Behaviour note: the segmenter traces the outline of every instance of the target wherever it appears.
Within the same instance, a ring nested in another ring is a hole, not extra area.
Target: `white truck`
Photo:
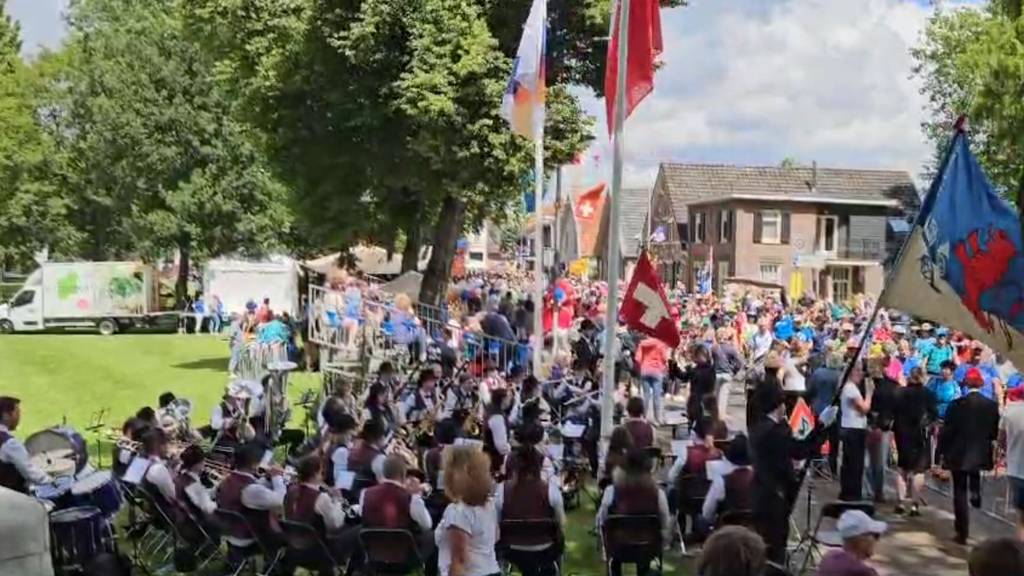
[[[27,279],[24,285],[8,303],[0,304],[0,333],[25,332],[67,328],[93,328],[103,335],[109,335],[135,327],[150,327],[165,322],[172,326],[176,324],[177,312],[161,312],[159,308],[159,290],[157,274],[153,267],[139,262],[46,262]]]
[[[214,295],[222,302],[224,314],[243,313],[250,301],[260,305],[265,298],[269,300],[271,309],[276,313],[288,312],[293,318],[297,318],[300,308],[299,293],[299,283],[300,271],[297,263],[291,258],[281,255],[271,255],[260,259],[247,259],[239,257],[224,257],[211,260],[204,266],[203,289],[204,300],[209,303]]]

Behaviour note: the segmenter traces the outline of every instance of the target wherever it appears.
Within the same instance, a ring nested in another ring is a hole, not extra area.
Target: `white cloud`
[[[910,78],[913,61],[908,52],[916,42],[933,8],[920,3],[902,0],[693,0],[689,7],[664,13],[665,65],[657,74],[655,93],[642,103],[627,124],[626,185],[651,185],[659,161],[688,161],[775,165],[788,155],[805,162],[816,160],[825,166],[894,168],[917,174],[932,153],[921,132],[924,100],[917,81]],[[607,170],[611,155],[604,141],[604,103],[588,96],[587,109],[600,118],[598,149]]]

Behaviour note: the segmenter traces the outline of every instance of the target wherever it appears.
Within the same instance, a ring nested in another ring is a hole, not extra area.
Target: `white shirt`
[[[806,392],[806,381],[805,377],[800,371],[798,367],[798,362],[791,357],[786,359],[784,366],[783,387],[784,391],[797,392]]]
[[[335,502],[329,494],[320,492],[314,504],[314,511],[323,519],[325,529],[329,532],[338,530],[344,526],[345,515],[340,502]],[[316,491],[320,490],[320,486],[312,484],[306,483],[304,485]]]
[[[282,509],[286,491],[286,487],[282,476],[275,476],[269,484],[266,480],[258,480],[243,489],[241,495],[242,505],[249,509],[273,511]],[[250,545],[254,540],[236,538],[228,535],[226,539],[233,545],[243,547]],[[253,475],[243,472],[239,473],[255,479]]]
[[[560,526],[564,526],[566,522],[563,497],[560,487],[555,482],[547,481],[547,491],[548,501],[554,512],[555,519]],[[502,483],[497,486],[494,502],[499,522],[502,517],[503,502],[505,487],[505,483]],[[543,549],[547,546],[541,546],[536,549]]]
[[[27,450],[21,441],[12,437],[0,447],[0,461],[14,466],[28,485],[50,484],[54,481],[48,474],[30,460]],[[9,429],[0,423],[0,431],[10,433]]]
[[[348,471],[348,466],[349,448],[343,445],[337,447],[331,455],[331,460],[333,468],[334,488],[340,488],[340,482],[343,475],[342,473]]]
[[[715,519],[718,506],[726,498],[725,475],[716,474],[712,480],[712,483],[706,496],[702,510],[702,514],[704,518],[710,521]],[[733,469],[729,473],[740,467],[733,466]],[[748,465],[741,468],[750,468]]]
[[[168,503],[176,501],[176,492],[173,477],[163,460],[159,458],[150,458],[151,463],[145,474],[145,480],[156,488]]]
[[[1024,479],[1024,402],[1018,402],[1007,403],[1000,425],[1000,429],[1006,437],[1006,449],[1007,475],[1017,478]]]
[[[751,338],[753,353],[752,357],[756,360],[767,354],[770,350],[774,339],[774,337],[770,331],[762,333],[758,330]]]
[[[430,531],[433,527],[433,522],[426,508],[425,503],[421,495],[413,494],[411,496],[409,513],[411,518],[421,531]],[[367,490],[363,490],[360,495],[359,503],[361,511],[365,509],[364,500]],[[380,484],[389,483],[401,487],[405,489],[404,485],[393,480],[387,479],[383,479]]]
[[[499,414],[494,414],[488,419],[487,424],[491,432],[495,448],[499,454],[506,456],[510,453],[511,447],[509,443],[507,427],[504,418]]]
[[[469,535],[465,566],[463,576],[487,576],[500,573],[501,569],[496,558],[495,549],[498,533],[497,511],[492,500],[482,506],[469,506],[460,502],[452,503],[447,507],[441,520],[435,530],[435,540],[439,553],[438,567],[440,576],[449,576],[452,562],[452,554],[449,529],[458,529]]]
[[[207,515],[212,515],[217,507],[217,505],[213,498],[212,492],[203,485],[197,475],[190,471],[184,472],[195,481],[191,483],[185,488],[185,493],[193,505]]]
[[[855,404],[864,399],[857,385],[852,382],[847,382],[844,386],[841,393],[841,427],[849,429],[867,429],[867,415],[858,411]]]
[[[423,418],[428,414],[433,413],[435,405],[435,393],[425,394],[421,392],[415,392],[404,399],[401,403],[399,412],[402,416],[404,422],[410,422],[417,421]],[[422,411],[416,409],[417,399],[421,394],[425,407]]]
[[[658,515],[662,525],[662,540],[663,546],[667,547],[671,544],[672,536],[672,518],[669,510],[667,498],[664,492],[659,487],[658,492]],[[599,532],[610,514],[610,509],[614,500],[615,488],[614,484],[607,487],[603,494],[601,504],[596,519],[597,525]]]

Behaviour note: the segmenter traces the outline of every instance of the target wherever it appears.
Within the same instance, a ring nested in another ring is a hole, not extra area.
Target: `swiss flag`
[[[618,318],[630,328],[659,339],[672,348],[679,346],[680,337],[677,326],[672,317],[665,292],[659,277],[645,252],[641,253],[623,300]]]
[[[633,110],[654,88],[655,61],[663,50],[662,33],[660,15],[660,0],[631,0],[628,17],[628,37],[627,56],[625,117],[628,118]],[[616,7],[613,11],[614,31],[608,49],[605,82],[605,93],[608,130],[610,135],[614,133],[615,125],[614,113],[617,94],[619,64],[618,60],[620,11],[621,3],[615,2]]]
[[[605,184],[601,183],[584,192],[576,199],[575,208],[575,215],[578,220],[592,220],[600,216],[604,201]]]

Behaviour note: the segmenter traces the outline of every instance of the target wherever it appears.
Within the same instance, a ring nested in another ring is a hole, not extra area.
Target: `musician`
[[[483,377],[479,385],[479,399],[486,405],[490,404],[492,395],[499,390],[507,390],[509,387],[499,372],[497,364],[493,359],[488,359]]]
[[[461,412],[466,415],[472,415],[471,413],[477,404],[478,395],[473,377],[467,374],[460,375],[458,385],[450,387],[446,397],[444,409],[441,417],[446,418],[454,416],[456,412]]]
[[[628,416],[622,425],[629,431],[635,448],[645,449],[654,445],[655,435],[654,427],[645,419],[645,408],[643,398],[634,396],[629,398],[626,409]]]
[[[553,542],[544,534],[538,534],[536,538],[510,545],[508,559],[516,565],[546,565],[551,566],[560,559],[564,546],[561,530],[565,524],[565,514],[561,491],[556,483],[543,480],[542,476],[543,456],[533,445],[522,445],[510,456],[508,469],[509,479],[498,486],[495,496],[495,505],[499,522],[509,520],[553,520],[559,525],[559,537]],[[543,576],[549,572],[541,569],[535,572],[525,571],[523,576]]]
[[[280,512],[283,506],[286,489],[281,470],[275,467],[268,471],[268,478],[258,479],[258,468],[266,450],[260,443],[251,442],[240,445],[235,451],[235,470],[220,483],[217,489],[216,500],[219,508],[239,513],[245,517],[260,540],[267,546],[273,547],[280,543],[275,533],[276,514]],[[255,543],[247,534],[229,531],[225,538],[235,548],[245,548]]]
[[[30,460],[28,453],[23,443],[12,435],[21,421],[20,399],[6,396],[0,396],[0,486],[4,487],[23,494],[28,494],[30,486],[53,483],[52,478],[45,472]]]
[[[331,415],[330,421],[323,437],[321,453],[324,478],[328,486],[340,488],[343,472],[349,471],[349,458],[353,435],[356,429],[356,422],[350,415],[342,413],[337,415]]]
[[[219,542],[220,528],[213,515],[217,505],[213,498],[213,492],[203,484],[204,466],[206,455],[200,446],[192,444],[181,453],[179,472],[174,480],[176,501],[178,506],[190,515],[193,519],[214,542]],[[179,525],[179,530],[187,541],[192,544],[200,543],[204,540],[202,534],[194,533],[195,529],[189,530],[187,524],[183,526]]]
[[[119,478],[123,477],[132,461],[136,455],[132,446],[137,443],[141,442],[141,438],[149,428],[145,421],[132,417],[125,421],[121,430],[121,437],[115,445],[113,449],[113,458],[112,471],[115,476]]]
[[[543,398],[540,384],[536,377],[530,375],[523,380],[519,402],[514,406],[510,418],[512,425],[519,426],[529,423],[545,424],[550,423],[550,407]]]
[[[385,423],[379,419],[370,419],[364,423],[360,436],[348,453],[347,468],[356,474],[356,481],[365,486],[373,486],[383,478],[383,465],[385,458],[384,449],[386,442]]]
[[[752,511],[751,488],[754,473],[751,464],[748,439],[743,435],[738,435],[730,441],[720,465],[716,466],[713,472],[709,467],[709,475],[712,479],[712,483],[703,503],[702,515],[705,521],[713,524],[718,514],[733,511]]]
[[[420,373],[416,391],[405,398],[400,407],[400,412],[405,422],[418,422],[425,418],[433,418],[435,413],[435,407],[439,404],[437,396],[436,386],[438,378],[434,370],[425,370]]]
[[[424,457],[424,470],[428,484],[434,488],[435,492],[443,490],[443,472],[442,468],[443,458],[443,452],[446,447],[454,444],[458,433],[458,427],[452,419],[445,419],[436,424],[434,434],[436,445],[428,450]]]
[[[597,516],[598,527],[602,529],[607,518],[611,515],[657,515],[660,521],[663,545],[667,545],[671,540],[672,529],[671,524],[671,517],[666,496],[652,476],[651,471],[651,461],[642,450],[634,449],[627,454],[625,466],[615,474],[614,483],[604,490],[600,507]],[[621,575],[621,563],[613,562],[610,572],[615,576]],[[637,574],[646,574],[650,567],[638,565]]]
[[[369,529],[408,530],[414,534],[421,558],[428,559],[433,555],[434,543],[432,530],[433,522],[421,495],[422,491],[418,480],[407,476],[407,465],[403,458],[397,455],[390,455],[385,458],[382,467],[383,474],[380,483],[363,491],[359,500],[363,527]]]
[[[246,400],[240,396],[241,389],[234,385],[229,385],[226,389],[221,402],[214,407],[211,416],[210,427],[218,439],[218,444],[229,446],[237,445],[241,440],[238,436],[239,427],[246,415]]]
[[[492,391],[491,400],[487,407],[484,431],[484,450],[491,459],[492,467],[492,473],[497,473],[502,467],[506,458],[512,450],[509,441],[507,412],[509,399],[507,390],[499,388]]]
[[[375,383],[383,385],[388,389],[391,389],[395,387],[399,384],[399,379],[395,369],[392,363],[388,361],[385,361],[380,364],[378,371],[377,379]]]
[[[371,386],[368,392],[363,412],[363,418],[365,423],[373,420],[378,420],[384,424],[386,434],[395,430],[396,425],[394,412],[390,409],[390,390],[380,383],[376,383]]]
[[[344,380],[337,383],[334,394],[326,397],[320,407],[317,413],[317,421],[318,429],[322,431],[330,424],[330,418],[329,413],[337,415],[344,413],[349,414],[358,424],[362,417],[362,411],[359,407],[359,403],[352,393],[352,387],[350,382]]]
[[[154,499],[163,510],[170,515],[177,500],[174,474],[171,467],[167,462],[168,454],[168,442],[166,434],[161,428],[156,427],[149,430],[142,437],[142,457],[148,462],[140,484]]]
[[[300,459],[296,467],[298,481],[287,488],[284,500],[284,516],[286,520],[310,525],[317,531],[321,539],[327,544],[336,560],[341,561],[351,556],[358,543],[358,526],[345,526],[346,517],[340,498],[340,494],[324,485],[322,474],[322,460],[313,454]]]

